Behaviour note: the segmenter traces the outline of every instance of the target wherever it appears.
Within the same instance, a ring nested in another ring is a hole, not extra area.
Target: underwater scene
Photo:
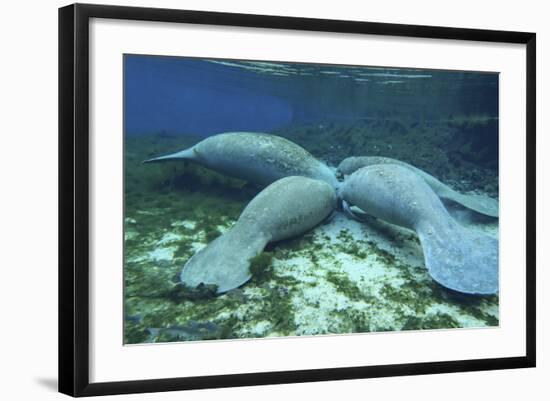
[[[493,327],[499,325],[498,156],[499,145],[499,73],[281,62],[152,56],[126,54],[124,64],[124,344],[134,344],[365,333],[394,331]]]

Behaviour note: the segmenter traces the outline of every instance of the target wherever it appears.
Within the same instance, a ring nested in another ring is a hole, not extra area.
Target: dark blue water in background
[[[178,58],[127,56],[125,65],[126,133],[131,134],[148,133],[162,131],[173,133],[191,133],[197,135],[209,135],[226,131],[266,131],[279,127],[292,121],[293,115],[292,104],[284,97],[279,97],[274,89],[280,84],[273,82],[263,76],[238,68],[232,68],[202,60]]]
[[[496,197],[498,185],[498,73],[336,65],[134,55],[124,55],[124,110],[125,136],[132,137],[155,135],[188,138],[196,143],[200,138],[224,132],[245,131],[270,133],[284,137],[300,145],[330,165],[336,165],[346,157],[363,155],[393,157],[424,169],[441,179],[456,181],[459,187],[465,182],[464,190],[474,189],[477,182],[486,181],[481,187]],[[161,152],[180,150],[151,147],[150,158]]]
[[[170,57],[126,55],[124,67],[125,77],[125,121],[126,135],[163,131],[180,134],[189,133],[205,136],[228,131],[269,131],[290,125],[321,121],[337,121],[399,117],[417,120],[451,118],[455,116],[479,116],[498,118],[498,73],[488,73],[357,67],[291,63],[247,62]]]

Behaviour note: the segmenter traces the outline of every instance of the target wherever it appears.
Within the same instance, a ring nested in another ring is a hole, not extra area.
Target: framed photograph
[[[59,9],[59,391],[74,396],[83,396],[531,367],[535,366],[535,33],[190,11],[76,4]]]

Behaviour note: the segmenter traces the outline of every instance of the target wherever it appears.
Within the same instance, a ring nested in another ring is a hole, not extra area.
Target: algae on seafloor
[[[285,290],[280,290],[276,288],[272,288],[267,294],[263,310],[264,318],[267,318],[273,325],[274,330],[283,335],[290,335],[294,334],[296,327],[294,320],[294,312],[292,304],[290,301],[289,293]]]
[[[268,245],[265,251],[251,260],[252,280],[235,290],[215,297],[192,299],[178,288],[179,275],[184,264],[194,253],[233,225],[243,209],[259,190],[238,180],[228,179],[207,169],[184,162],[150,165],[140,165],[149,152],[146,138],[128,139],[125,179],[125,270],[125,312],[141,318],[127,320],[125,324],[125,343],[248,338],[257,337],[381,331],[493,326],[498,324],[498,296],[474,299],[470,297],[461,298],[438,285],[430,278],[421,261],[422,253],[417,237],[408,231],[398,230],[375,220],[362,224],[339,216],[301,236]],[[172,138],[169,146],[158,140],[155,155],[192,145],[176,146],[177,138]],[[163,329],[158,335],[152,335],[150,328]],[[194,331],[193,327],[206,327],[211,329]],[[402,129],[394,126],[395,136]],[[177,330],[192,334],[179,335]]]
[[[212,318],[219,309],[234,307],[234,303],[224,298],[206,304],[185,299],[174,282],[174,277],[178,277],[184,264],[195,251],[219,235],[234,222],[246,204],[254,195],[256,189],[244,186],[243,182],[227,178],[203,168],[182,162],[168,163],[149,166],[140,162],[154,154],[160,154],[193,145],[189,142],[177,144],[182,138],[170,137],[158,141],[155,136],[128,137],[125,143],[125,231],[132,234],[126,236],[124,254],[125,308],[140,314],[143,318],[138,322],[125,322],[125,343],[138,343],[151,340],[147,332],[147,328],[185,327],[186,322]]]
[[[172,165],[144,166],[137,163],[149,156],[141,147],[148,142],[142,137],[128,140],[126,144],[127,152],[125,181],[132,184],[125,187],[125,215],[127,219],[126,230],[133,233],[125,245],[125,309],[135,311],[142,316],[139,322],[126,322],[125,327],[125,343],[180,341],[182,336],[167,334],[188,326],[189,322],[211,323],[217,326],[215,338],[255,337],[257,322],[266,322],[266,326],[285,335],[293,333],[293,316],[286,286],[290,286],[292,280],[288,278],[277,279],[271,265],[272,253],[264,252],[252,261],[253,279],[247,287],[255,290],[255,301],[253,305],[241,302],[249,295],[235,295],[240,289],[217,297],[201,298],[190,297],[177,283],[181,268],[192,254],[218,236],[237,219],[245,205],[260,190],[233,179],[229,179],[201,167],[186,164]],[[150,334],[150,328],[162,329],[156,337]],[[135,164],[133,169],[129,168],[131,162]]]
[[[252,280],[256,283],[260,283],[268,280],[273,278],[273,266],[272,268],[273,253],[269,252],[263,252],[250,259],[250,264],[249,271],[252,276]]]
[[[356,301],[363,300],[367,297],[361,291],[357,285],[352,281],[343,273],[332,271],[328,271],[325,276],[328,282],[332,283],[340,293],[342,293],[348,298]]]

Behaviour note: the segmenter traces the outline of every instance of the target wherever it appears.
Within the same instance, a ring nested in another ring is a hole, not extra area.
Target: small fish
[[[159,337],[166,341],[175,341],[179,340],[192,341],[207,339],[217,338],[220,332],[220,328],[217,324],[210,322],[199,322],[192,320],[187,325],[181,326],[174,326],[163,328],[147,328],[148,333],[149,331],[151,341],[160,339]]]
[[[132,323],[136,324],[140,324],[143,320],[143,316],[139,313],[134,315],[126,314],[125,315],[125,320]]]

